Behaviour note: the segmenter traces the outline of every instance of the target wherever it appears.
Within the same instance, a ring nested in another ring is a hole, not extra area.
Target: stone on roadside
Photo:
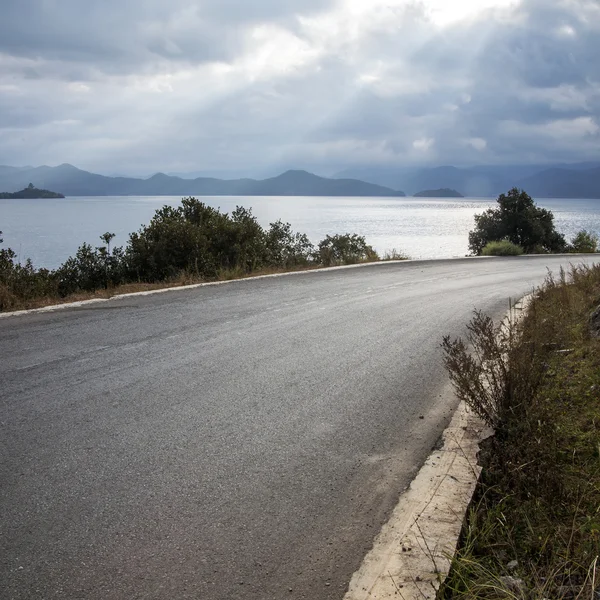
[[[525,586],[523,580],[512,576],[503,576],[499,578],[499,579],[504,586],[505,586],[507,590],[520,597],[524,594]]]

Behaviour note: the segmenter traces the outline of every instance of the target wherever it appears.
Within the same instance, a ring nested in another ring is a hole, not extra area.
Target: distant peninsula
[[[464,196],[457,191],[452,189],[446,188],[440,188],[442,189],[428,190],[422,191],[414,194],[414,197],[443,198],[464,198]]]
[[[28,199],[65,198],[64,194],[56,193],[48,190],[35,188],[31,182],[27,187],[22,190],[12,193],[0,193],[0,199]]]

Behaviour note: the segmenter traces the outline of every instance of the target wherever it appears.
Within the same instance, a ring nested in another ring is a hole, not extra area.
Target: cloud
[[[418,151],[427,153],[435,144],[435,139],[431,138],[419,138],[421,139],[414,140],[412,144],[413,148]]]
[[[487,142],[485,139],[481,138],[471,138],[467,140],[466,141],[467,145],[471,146],[474,149],[478,151],[482,151],[486,149],[487,147]]]
[[[259,0],[255,2],[241,2],[237,0],[206,0],[191,2],[187,0],[132,0],[125,2],[118,0],[3,0],[0,24],[0,52],[15,56],[52,61],[82,63],[108,73],[129,73],[144,69],[153,70],[160,67],[163,61],[181,61],[189,64],[230,58],[240,52],[249,27],[255,24],[274,23],[292,18],[299,12],[306,14],[330,5],[330,0]]]
[[[379,164],[578,161],[597,157],[600,119],[600,5],[593,0],[510,0],[462,1],[450,13],[442,0],[261,0],[143,1],[4,0],[0,29],[0,164],[73,163],[92,170],[148,173],[155,170],[252,169],[317,165],[323,173],[354,164]]]

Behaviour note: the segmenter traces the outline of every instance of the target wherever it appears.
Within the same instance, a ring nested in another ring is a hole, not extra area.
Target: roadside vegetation
[[[525,191],[513,188],[506,194],[501,194],[497,200],[498,207],[489,209],[475,216],[475,229],[469,233],[469,249],[473,255],[494,255],[505,256],[525,254],[562,253],[564,252],[583,253],[598,251],[598,238],[594,233],[583,230],[578,233],[571,243],[567,243],[563,235],[555,230],[554,217],[551,211],[536,206],[534,201]]]
[[[599,252],[600,246],[600,242],[598,236],[592,232],[585,230],[578,232],[567,249],[571,252],[578,253],[594,253]]]
[[[27,259],[23,264],[11,248],[0,249],[0,310],[13,310],[93,297],[106,297],[127,291],[144,290],[207,281],[226,280],[256,275],[383,260],[402,260],[409,257],[393,249],[381,258],[362,236],[354,234],[328,235],[315,246],[305,234],[293,231],[290,225],[279,220],[264,229],[248,209],[238,207],[228,215],[192,197],[184,198],[178,207],[165,206],[157,211],[149,224],[131,234],[125,246],[110,248],[114,234],[107,232],[100,237],[102,245],[95,247],[85,243],[56,270],[38,269]],[[498,206],[475,217],[476,229],[469,234],[469,248],[474,255],[512,256],[524,253],[572,252],[597,252],[599,242],[596,233],[581,230],[569,244],[555,229],[552,212],[536,206],[533,200],[523,191],[513,189],[497,198]]]
[[[522,247],[507,240],[502,240],[500,241],[496,241],[488,242],[483,248],[481,254],[484,256],[516,256],[521,255],[525,252]]]
[[[238,207],[228,215],[194,198],[184,198],[178,207],[165,206],[157,211],[148,225],[131,234],[125,247],[110,247],[115,234],[108,232],[100,236],[102,245],[95,247],[85,243],[56,270],[36,269],[29,259],[22,265],[11,248],[0,249],[0,310],[11,310],[51,304],[64,299],[70,300],[96,296],[104,297],[117,293],[207,281],[227,280],[252,275],[359,263],[380,260],[379,256],[363,237],[355,234],[328,235],[315,247],[305,234],[294,232],[290,225],[279,220],[264,229],[248,209]],[[387,258],[398,260],[406,257],[396,252]]]
[[[484,442],[480,456],[483,472],[464,524],[459,545],[449,576],[439,592],[439,598],[538,599],[596,599],[600,592],[600,265],[572,267],[569,274],[549,275],[543,286],[535,293],[525,317],[495,325],[489,317],[477,312],[469,326],[467,340],[444,338],[445,362],[459,397],[495,430],[495,435]]]

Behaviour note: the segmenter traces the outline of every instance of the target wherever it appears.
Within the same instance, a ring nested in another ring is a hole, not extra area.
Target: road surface
[[[313,600],[340,599],[378,531],[436,441],[455,408],[447,393],[439,346],[443,334],[461,335],[474,307],[498,316],[508,308],[508,297],[516,299],[541,282],[549,265],[555,271],[565,258],[529,257],[513,259],[474,259],[388,264],[246,281],[131,298],[57,311],[0,319],[0,597],[19,599],[193,599],[209,600],[303,598]]]

